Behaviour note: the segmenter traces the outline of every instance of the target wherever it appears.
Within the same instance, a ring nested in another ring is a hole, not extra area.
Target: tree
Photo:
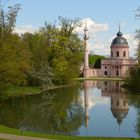
[[[140,89],[140,83],[139,85],[140,81],[140,29],[138,29],[137,31],[136,29],[136,34],[135,38],[138,39],[138,46],[136,51],[136,55],[138,60],[138,65],[131,69],[130,72],[129,76],[126,78],[126,86],[132,90],[139,91]],[[136,16],[139,20],[140,14],[140,6],[137,10],[138,14],[136,14]]]
[[[2,5],[2,1],[0,1],[0,48],[2,47],[4,42],[6,42],[6,41],[10,35],[11,35],[13,30],[15,26],[16,20],[17,15],[20,9],[20,5],[18,4],[17,4],[14,6],[9,6],[8,8],[8,12],[5,12],[4,10],[4,6]]]
[[[79,18],[72,19],[66,18],[62,18],[64,17],[59,16],[60,25],[61,29],[60,33],[64,36],[67,37],[71,36],[73,32],[76,28],[81,26],[81,23]]]
[[[135,37],[138,41],[138,46],[136,51],[136,55],[138,60],[138,64],[140,67],[140,29],[138,29],[137,28]],[[137,20],[138,19],[139,21],[140,17],[140,7],[138,7],[136,11],[137,12],[135,16]]]
[[[14,35],[10,35],[6,42],[4,43],[2,48],[0,48],[0,58],[1,56],[0,63],[0,80],[1,84],[0,85],[4,86],[15,85],[26,85],[26,82],[27,76],[30,72],[31,68],[30,54],[29,50],[22,40],[21,41],[19,36],[15,34],[16,35],[12,34]]]
[[[43,69],[48,67],[51,71],[52,74],[51,79],[52,83],[57,84],[64,84],[69,83],[71,79],[78,76],[79,74],[79,66],[81,62],[82,58],[82,45],[81,41],[78,37],[77,34],[73,33],[74,30],[79,24],[77,19],[73,20],[72,20],[65,18],[64,19],[59,17],[60,21],[60,27],[56,27],[55,25],[49,24],[46,21],[44,26],[40,29],[38,33],[32,34],[27,33],[23,35],[23,39],[27,44],[31,51],[32,56],[33,66],[34,72],[41,72]],[[35,81],[39,85],[41,84],[40,80],[36,77],[33,77],[31,73],[30,77],[30,83],[32,82],[31,81]],[[50,78],[49,74],[47,78]]]
[[[130,74],[126,79],[126,83],[127,87],[133,91],[140,91],[140,67],[135,67],[130,69]]]
[[[101,60],[106,58],[103,56],[101,56],[93,54],[89,54],[89,61],[90,67],[99,68],[101,67]]]
[[[140,39],[138,45],[136,52],[136,55],[138,60],[138,64],[140,67]]]

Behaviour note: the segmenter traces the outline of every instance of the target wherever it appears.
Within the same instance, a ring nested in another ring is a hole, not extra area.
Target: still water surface
[[[88,80],[76,86],[58,89],[49,91],[49,92],[38,95],[30,96],[18,97],[14,97],[7,99],[0,99],[0,123],[7,126],[21,130],[28,130],[36,132],[48,133],[55,134],[76,135],[85,136],[96,136],[131,137],[140,137],[140,94],[129,93],[121,88],[122,82],[108,81],[88,81]]]

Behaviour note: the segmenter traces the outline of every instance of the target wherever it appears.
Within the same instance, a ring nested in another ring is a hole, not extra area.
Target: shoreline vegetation
[[[11,86],[9,87],[5,90],[4,90],[2,94],[4,97],[19,96],[24,96],[33,95],[40,94],[44,92],[42,88],[40,87],[32,87],[20,86],[22,87],[16,86]],[[80,77],[81,78],[76,78],[72,80],[77,82],[75,82],[70,84],[60,85],[53,85],[48,87],[45,91],[47,91],[55,89],[67,87],[77,85],[75,84],[79,84],[79,82],[86,80],[98,80],[107,81],[105,80],[114,81],[124,81],[124,79],[122,78],[102,77],[92,77],[88,78]]]
[[[55,139],[58,140],[127,140],[136,139],[136,140],[140,138],[126,138],[124,137],[125,138],[111,137],[89,137],[91,136],[86,137],[82,136],[84,137],[80,136],[69,136],[55,135],[47,134],[32,132],[26,131],[22,131],[18,129],[11,128],[3,125],[0,125],[0,131],[1,133],[12,134],[22,136],[27,136],[39,138]]]
[[[20,96],[27,96],[40,94],[47,91],[56,89],[63,88],[71,86],[74,86],[80,83],[78,82],[76,83],[69,84],[63,85],[53,85],[48,87],[47,89],[43,90],[43,88],[39,87],[23,87],[13,86],[9,87],[5,90],[3,91],[1,95],[2,97],[6,97],[7,99],[7,97]]]

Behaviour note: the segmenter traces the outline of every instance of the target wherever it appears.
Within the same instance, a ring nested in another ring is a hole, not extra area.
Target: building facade
[[[100,69],[88,68],[86,71],[86,77],[98,76],[105,77],[125,77],[129,74],[129,70],[136,65],[137,65],[138,61],[129,57],[129,46],[127,40],[123,37],[122,36],[123,34],[119,31],[116,36],[113,40],[110,47],[110,57],[106,59],[102,60],[101,61],[101,67]],[[88,58],[87,54],[87,50],[85,53],[85,57]]]

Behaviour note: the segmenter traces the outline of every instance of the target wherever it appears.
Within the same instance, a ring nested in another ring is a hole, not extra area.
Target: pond
[[[121,89],[122,82],[118,81],[93,81],[87,80],[80,84],[75,86],[70,87],[51,90],[45,93],[37,95],[31,96],[16,97],[12,97],[8,99],[0,99],[0,124],[4,125],[21,130],[27,130],[37,132],[55,134],[73,135],[80,136],[99,136],[122,137],[140,137],[140,94],[129,93],[122,88]]]

